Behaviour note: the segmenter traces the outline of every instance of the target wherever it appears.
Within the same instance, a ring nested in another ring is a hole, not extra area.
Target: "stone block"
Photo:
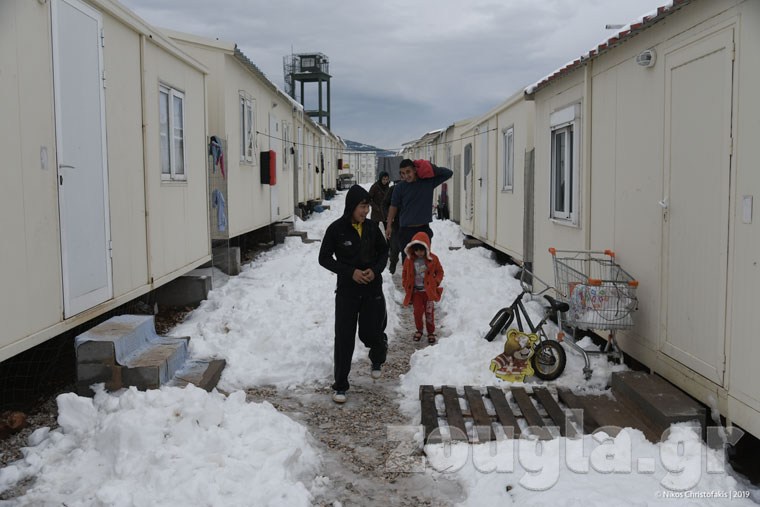
[[[207,299],[209,293],[212,288],[212,280],[211,276],[205,275],[198,275],[186,274],[158,288],[155,293],[156,301],[159,305],[174,307],[183,307],[187,306],[196,307],[204,300]]]
[[[107,321],[102,323],[79,335],[75,339],[76,354],[78,363],[98,362],[106,364],[123,364],[134,351],[141,349],[157,337],[154,325],[154,319],[152,315],[123,315],[113,317]]]
[[[479,247],[483,247],[485,244],[481,241],[477,239],[473,238],[467,238],[463,241],[463,245],[466,249],[470,249]]]
[[[222,359],[214,359],[210,360],[199,360],[188,362],[182,370],[176,373],[174,377],[168,384],[172,386],[183,387],[191,383],[209,392],[216,387],[223,371],[226,365],[226,361]]]
[[[241,255],[239,247],[222,247],[213,249],[213,265],[225,273],[231,276],[237,276],[241,271]]]
[[[613,372],[612,379],[612,389],[621,396],[624,396],[638,407],[654,422],[659,426],[666,427],[677,422],[696,421],[704,430],[707,420],[707,415],[705,407],[689,396],[659,376],[637,371]]]
[[[77,393],[82,396],[91,396],[94,394],[91,388],[92,384],[104,383],[106,389],[112,391],[120,389],[123,387],[122,383],[121,366],[96,363],[81,363],[77,365]]]
[[[187,358],[187,345],[189,338],[170,338],[166,337],[154,342],[142,350],[136,352],[126,363],[122,371],[122,380],[125,385],[134,386],[141,390],[154,389],[169,381],[177,371],[182,368]]]
[[[280,222],[282,223],[277,223],[272,226],[274,237],[274,244],[283,244],[284,240],[293,229],[293,224],[286,222]]]

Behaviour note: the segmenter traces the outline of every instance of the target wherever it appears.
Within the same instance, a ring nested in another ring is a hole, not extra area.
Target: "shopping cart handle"
[[[564,302],[559,302],[555,299],[548,295],[544,295],[544,297],[549,303],[551,307],[554,312],[567,312],[569,309],[569,304]]]

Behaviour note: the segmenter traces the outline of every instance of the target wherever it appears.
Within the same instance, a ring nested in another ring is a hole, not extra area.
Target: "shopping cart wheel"
[[[543,380],[554,380],[562,374],[565,368],[566,362],[566,354],[561,344],[552,340],[544,340],[536,346],[531,362],[534,370],[534,375]]]
[[[490,328],[484,338],[488,341],[491,342],[511,324],[513,318],[513,314],[511,308],[501,308],[495,315],[489,323]]]

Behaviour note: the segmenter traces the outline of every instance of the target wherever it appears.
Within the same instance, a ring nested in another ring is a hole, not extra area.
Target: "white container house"
[[[518,261],[525,261],[523,238],[526,216],[524,212],[526,204],[525,186],[532,174],[530,155],[533,149],[534,123],[534,103],[525,99],[523,92],[514,95],[482,116],[470,121],[469,126],[464,129],[461,144],[463,158],[466,162],[462,184],[463,200],[463,226],[468,233],[489,245],[508,254]]]
[[[292,216],[295,204],[294,188],[297,182],[295,177],[296,155],[293,145],[303,116],[303,110],[266,77],[256,65],[232,42],[214,40],[172,31],[165,31],[174,42],[210,69],[208,81],[208,114],[209,136],[214,136],[226,143],[225,172],[212,164],[209,171],[211,185],[209,199],[214,202],[214,191],[221,191],[225,200],[228,224],[225,231],[219,231],[217,211],[212,209],[211,221],[214,238],[220,239],[236,237]],[[261,152],[275,152],[276,176],[275,184],[262,182],[262,172],[268,169],[261,167]]]
[[[754,197],[760,194],[758,125],[760,62],[755,52],[760,45],[760,3],[750,0],[694,1],[680,0],[648,16],[588,54],[526,90],[535,102],[535,267],[540,277],[552,279],[552,264],[546,248],[616,250],[619,262],[640,281],[636,327],[619,338],[623,349],[661,375],[756,436],[760,436],[760,369],[755,364],[760,354],[760,344],[755,333],[757,290],[760,285],[760,221],[754,209]]]
[[[119,4],[109,0],[56,0],[44,1],[8,0],[0,4],[0,145],[4,154],[0,198],[0,229],[7,240],[0,247],[0,262],[8,267],[0,297],[0,320],[4,328],[0,341],[0,360],[6,359],[147,292],[208,261],[211,257],[207,216],[205,164],[206,105],[205,100],[205,66],[184,53],[159,32]]]

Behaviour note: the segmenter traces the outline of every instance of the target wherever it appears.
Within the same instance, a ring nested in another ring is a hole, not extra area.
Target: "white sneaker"
[[[347,399],[346,392],[344,391],[335,391],[332,396],[333,401],[340,404],[345,403]]]
[[[382,374],[381,367],[383,365],[377,364],[373,364],[372,367],[371,374],[371,378],[376,380],[380,378]]]

